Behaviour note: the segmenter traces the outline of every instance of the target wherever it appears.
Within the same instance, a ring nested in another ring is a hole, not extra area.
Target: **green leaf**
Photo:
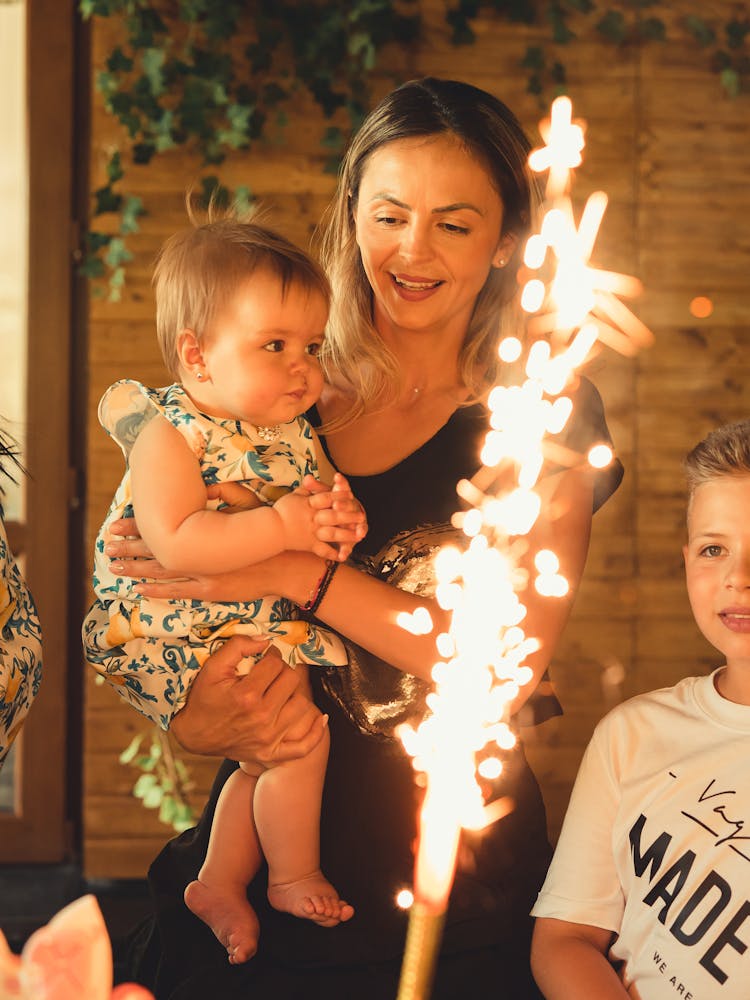
[[[192,809],[189,805],[182,803],[177,808],[172,823],[174,829],[178,832],[182,832],[190,828],[195,825],[195,815]]]
[[[154,142],[140,142],[134,144],[131,150],[134,164],[144,165],[149,163],[156,152],[157,147]]]
[[[727,43],[730,48],[740,48],[744,43],[745,38],[750,32],[750,19],[746,18],[742,20],[734,18],[725,25],[725,30],[727,39]]]
[[[525,68],[539,70],[543,68],[545,64],[545,57],[544,50],[538,46],[528,46],[524,57],[521,61],[521,66]]]
[[[118,211],[122,202],[122,197],[114,192],[111,187],[109,185],[97,189],[94,193],[94,216]]]
[[[610,10],[597,22],[596,27],[600,34],[610,41],[619,44],[625,40],[627,33],[627,28],[624,16],[620,11]]]
[[[167,825],[171,826],[176,813],[175,803],[173,798],[170,796],[164,796],[160,802],[158,815],[159,821]]]
[[[122,209],[121,215],[120,234],[125,235],[138,232],[140,228],[138,218],[145,213],[141,198],[134,196],[129,196],[125,199]]]
[[[155,775],[151,773],[140,775],[135,783],[133,790],[134,797],[142,798],[152,789],[156,786],[157,780]]]
[[[325,148],[340,151],[343,149],[345,139],[343,131],[337,126],[329,126],[325,131],[321,140],[321,145]]]
[[[86,244],[87,248],[90,253],[96,253],[103,248],[109,245],[112,238],[112,234],[98,232],[96,231],[89,231],[86,235]]]
[[[119,81],[115,75],[106,71],[99,71],[95,77],[95,88],[105,96],[105,103],[109,104],[112,96],[119,90]]]
[[[105,267],[103,261],[98,257],[89,254],[78,267],[77,272],[80,276],[89,279],[97,279],[103,277],[105,273]]]
[[[112,274],[109,282],[107,300],[112,303],[117,303],[121,301],[122,295],[122,287],[124,283],[124,271],[119,269]]]
[[[739,95],[741,87],[741,82],[740,77],[736,70],[731,67],[725,67],[720,74],[720,80],[722,85],[730,97],[734,98]]]
[[[141,62],[144,74],[149,83],[151,94],[155,96],[161,95],[164,91],[164,77],[163,70],[166,54],[164,50],[159,48],[149,48],[142,53]]]
[[[557,44],[569,44],[576,36],[568,26],[566,16],[559,3],[552,3],[547,10],[547,18],[552,28],[553,41]]]
[[[111,185],[123,177],[123,171],[120,152],[116,149],[109,159],[106,170],[108,179]]]
[[[144,807],[149,808],[156,808],[160,806],[163,796],[163,792],[160,786],[156,785],[148,790],[143,796],[142,799]]]
[[[124,241],[120,236],[115,236],[111,241],[104,257],[105,263],[110,267],[114,269],[125,263],[131,261],[133,257],[132,253],[126,248]]]
[[[347,43],[347,49],[350,54],[355,56],[364,48],[371,44],[371,39],[369,33],[361,31],[352,33],[348,38]]]
[[[706,47],[712,44],[716,41],[716,33],[703,19],[695,15],[689,15],[685,20],[686,29],[690,32],[701,47]]]
[[[640,22],[638,26],[638,33],[641,38],[654,41],[666,41],[666,27],[663,21],[659,18],[654,17],[652,18],[647,18]]]
[[[140,747],[143,738],[143,734],[138,734],[133,738],[128,746],[121,753],[118,759],[121,764],[128,764],[134,759]]]
[[[130,72],[133,67],[133,59],[125,54],[120,46],[116,46],[105,61],[105,65],[110,74],[125,73]]]

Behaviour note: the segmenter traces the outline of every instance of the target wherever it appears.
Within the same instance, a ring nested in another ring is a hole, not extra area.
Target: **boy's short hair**
[[[155,289],[157,337],[165,364],[173,377],[179,378],[179,363],[176,345],[179,333],[186,329],[193,331],[200,342],[214,318],[242,282],[261,270],[280,281],[283,296],[291,284],[297,283],[309,293],[319,293],[330,308],[331,290],[323,269],[307,254],[284,237],[256,221],[230,214],[216,219],[210,207],[207,221],[198,223],[188,203],[188,214],[193,225],[174,234],[165,241],[157,257],[152,280]]]
[[[684,465],[688,489],[688,501],[692,500],[695,490],[700,486],[721,477],[744,475],[750,475],[750,419],[738,422],[724,425],[713,431],[690,451],[685,460]]]

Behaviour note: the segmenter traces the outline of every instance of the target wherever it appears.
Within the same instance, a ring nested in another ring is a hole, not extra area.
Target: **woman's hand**
[[[182,747],[190,752],[270,765],[304,756],[318,744],[328,720],[301,691],[299,675],[285,663],[276,648],[271,645],[245,676],[237,675],[237,665],[243,657],[256,655],[265,643],[247,636],[232,637],[206,661],[193,682],[184,708],[174,716],[170,729]],[[288,740],[285,735],[294,729],[303,731],[303,738]]]
[[[111,533],[118,538],[110,540],[104,550],[111,558],[110,568],[115,574],[140,580],[134,589],[143,597],[170,600],[194,600],[232,602],[247,601],[271,594],[284,596],[300,605],[305,602],[324,568],[322,562],[311,553],[285,552],[264,561],[230,572],[176,578],[174,573],[155,560],[139,535],[136,521],[132,518],[112,522]]]

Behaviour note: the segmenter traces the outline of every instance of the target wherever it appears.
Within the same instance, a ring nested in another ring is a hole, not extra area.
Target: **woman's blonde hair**
[[[684,461],[684,467],[688,490],[688,504],[691,501],[698,487],[719,478],[750,475],[750,420],[744,420],[739,422],[723,425],[712,432],[691,450]]]
[[[511,333],[523,337],[523,329],[516,277],[525,242],[541,199],[527,162],[531,145],[516,118],[504,104],[489,93],[459,81],[425,78],[407,82],[387,95],[368,116],[351,141],[342,165],[337,192],[318,229],[321,260],[332,284],[333,302],[322,360],[329,378],[342,379],[354,398],[346,419],[352,419],[365,410],[384,406],[395,398],[401,385],[398,364],[373,327],[373,293],[365,273],[355,236],[354,216],[361,180],[369,157],[377,149],[395,140],[451,135],[484,167],[503,203],[503,233],[518,237],[514,251],[505,268],[492,268],[476,303],[459,359],[461,378],[476,399],[498,379],[500,363],[496,352],[500,338]]]
[[[258,218],[257,212],[251,217],[239,217],[231,211],[216,218],[216,209],[209,207],[207,221],[199,223],[188,196],[188,214],[193,225],[174,234],[165,241],[158,255],[153,274],[156,302],[156,319],[157,337],[165,364],[173,377],[179,378],[178,335],[185,329],[192,330],[200,342],[218,312],[226,305],[241,283],[260,271],[279,280],[283,297],[291,284],[298,284],[309,293],[318,293],[330,308],[331,290],[327,277],[318,263],[284,237],[254,220]]]

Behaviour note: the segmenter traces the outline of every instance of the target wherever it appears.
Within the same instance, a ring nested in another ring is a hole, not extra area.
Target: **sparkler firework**
[[[458,492],[469,508],[454,519],[466,537],[466,546],[441,548],[434,561],[437,603],[452,615],[450,628],[435,638],[440,661],[433,668],[434,689],[428,697],[428,714],[418,727],[402,726],[400,737],[417,770],[425,774],[426,788],[421,810],[412,907],[397,1000],[428,1000],[454,872],[461,828],[480,829],[502,818],[514,805],[505,798],[486,805],[477,775],[490,780],[502,773],[502,752],[513,747],[516,739],[508,723],[509,706],[533,675],[525,660],[539,648],[539,641],[522,630],[526,611],[520,596],[531,583],[542,596],[563,597],[569,589],[555,553],[548,549],[530,553],[528,539],[543,506],[538,483],[546,460],[569,467],[587,461],[600,468],[613,458],[607,446],[595,447],[585,459],[556,442],[574,407],[566,392],[574,386],[577,371],[603,343],[629,356],[652,341],[652,334],[617,297],[636,294],[641,287],[636,278],[594,268],[589,264],[608,198],[601,191],[590,195],[576,226],[570,195],[571,171],[581,163],[584,128],[573,120],[571,101],[563,96],[552,104],[550,116],[539,128],[546,145],[533,151],[528,161],[532,171],[548,172],[540,230],[528,239],[520,274],[522,306],[529,316],[524,382],[514,386],[496,386],[489,395],[490,425],[481,455],[482,467],[472,481],[458,483]],[[399,622],[406,628],[423,634],[432,628],[425,608]],[[501,359],[512,363],[522,357],[525,345],[509,337],[499,347]],[[520,567],[523,555],[532,571]]]

